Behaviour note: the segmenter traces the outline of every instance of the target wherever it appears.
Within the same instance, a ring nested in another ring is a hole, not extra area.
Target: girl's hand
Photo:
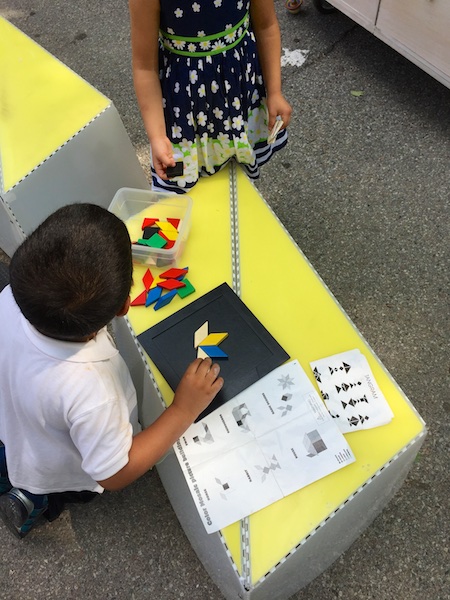
[[[151,141],[151,150],[153,166],[158,176],[163,180],[167,180],[166,169],[171,166],[175,166],[175,161],[173,157],[173,149],[170,140],[166,137],[162,137]]]
[[[272,94],[268,95],[267,100],[267,105],[269,117],[269,121],[268,125],[269,131],[272,129],[275,124],[276,117],[280,116],[283,121],[283,128],[288,126],[291,118],[292,108],[290,104],[285,99],[281,92],[280,93]]]
[[[198,416],[211,402],[223,386],[224,381],[222,377],[219,377],[220,367],[209,358],[203,359],[198,358],[190,364],[177,387],[173,401],[172,406],[177,408],[179,412],[183,413],[190,425]]]

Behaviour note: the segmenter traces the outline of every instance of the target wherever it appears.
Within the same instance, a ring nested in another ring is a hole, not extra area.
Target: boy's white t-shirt
[[[40,334],[23,316],[14,299],[9,285],[0,293],[0,439],[5,445],[9,479],[14,486],[38,494],[67,491],[89,490],[99,492],[104,490],[97,482],[111,477],[127,464],[133,434],[138,432],[136,393],[128,369],[105,328],[98,332],[95,338],[85,343],[63,342]]]

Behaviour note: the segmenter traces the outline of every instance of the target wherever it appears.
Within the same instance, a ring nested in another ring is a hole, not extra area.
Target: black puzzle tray
[[[207,320],[209,327],[209,333],[227,333],[228,335],[220,344],[220,349],[229,357],[225,359],[212,359],[220,365],[225,384],[214,400],[196,421],[199,420],[254,383],[287,360],[289,356],[262,324],[228,285],[224,283],[138,336],[139,341],[172,389],[175,390],[187,367],[197,357],[197,350],[194,346],[194,334]]]

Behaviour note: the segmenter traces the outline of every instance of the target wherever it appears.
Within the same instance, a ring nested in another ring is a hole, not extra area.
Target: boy
[[[59,515],[66,501],[86,501],[104,490],[120,490],[148,471],[164,454],[213,399],[223,385],[218,366],[209,359],[197,359],[189,366],[176,391],[173,402],[153,424],[141,432],[137,420],[136,394],[128,371],[105,327],[114,317],[126,315],[129,307],[132,278],[131,240],[123,222],[107,210],[92,204],[72,204],[59,209],[45,220],[23,243],[13,255],[10,266],[10,284],[0,293],[0,438],[5,446],[0,444],[0,515],[18,537],[24,537],[44,512],[51,521]]]

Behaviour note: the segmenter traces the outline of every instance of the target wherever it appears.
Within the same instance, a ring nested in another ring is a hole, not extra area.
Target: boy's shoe
[[[303,2],[303,0],[285,0],[285,8],[292,14],[296,14],[300,12]]]
[[[43,502],[41,507],[35,508],[33,501],[26,496],[22,491],[13,487],[10,491],[0,496],[0,516],[6,525],[18,538],[24,538],[27,534],[36,523],[38,519],[48,508],[48,501],[46,496],[43,496]]]

